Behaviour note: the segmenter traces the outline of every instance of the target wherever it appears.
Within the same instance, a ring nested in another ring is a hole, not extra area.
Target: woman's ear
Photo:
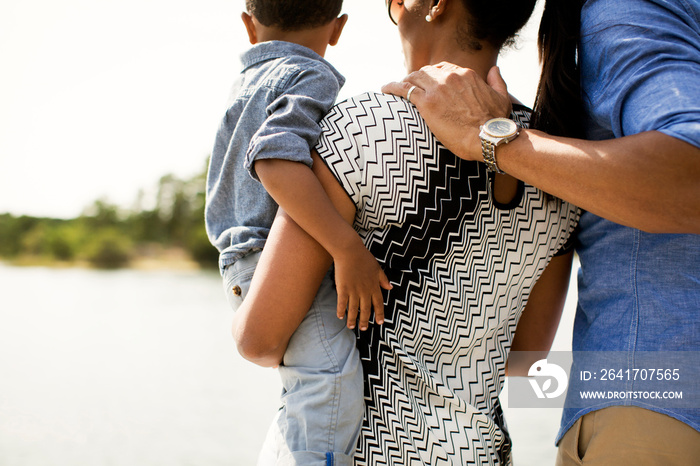
[[[344,14],[334,20],[335,21],[334,28],[328,43],[332,46],[336,45],[342,32],[344,27],[347,22],[348,18],[348,14]]]
[[[249,13],[243,12],[241,16],[248,34],[249,40],[252,45],[254,45],[258,43],[257,35],[257,31],[254,23],[253,18]]]
[[[431,18],[431,21],[436,19],[444,13],[448,0],[434,0],[426,18],[429,17]]]

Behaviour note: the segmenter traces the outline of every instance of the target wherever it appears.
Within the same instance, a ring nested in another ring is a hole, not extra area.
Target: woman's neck
[[[484,46],[480,51],[472,50],[454,50],[457,48],[453,46],[449,50],[437,48],[408,64],[409,72],[415,71],[426,65],[435,65],[444,62],[451,63],[460,67],[473,69],[480,77],[485,80],[490,69],[497,64],[498,52],[489,47]]]
[[[472,69],[485,80],[489,70],[497,63],[499,50],[484,40],[477,40],[467,26],[466,13],[461,2],[451,2],[446,4],[445,9],[428,23],[423,17],[424,11],[419,11],[412,13],[407,13],[400,28],[408,72],[415,71],[426,65],[433,65],[443,62],[451,63],[461,67]]]

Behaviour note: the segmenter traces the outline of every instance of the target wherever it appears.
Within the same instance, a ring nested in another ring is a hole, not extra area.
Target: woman
[[[409,100],[371,92],[339,104],[325,118],[314,170],[341,214],[356,227],[365,244],[383,266],[393,286],[385,295],[385,319],[382,326],[374,322],[357,337],[365,375],[365,418],[356,456],[356,464],[511,464],[510,442],[498,398],[504,379],[506,360],[512,343],[514,349],[548,350],[566,297],[572,255],[565,247],[578,218],[577,208],[504,175],[489,173],[483,163],[465,162],[451,154],[435,139]],[[412,70],[447,59],[485,74],[496,62],[500,48],[525,24],[536,2],[517,0],[500,2],[465,0],[411,1],[387,2],[391,19],[398,25],[408,69]],[[282,212],[274,224],[247,298],[248,312],[266,315],[266,310],[284,307],[291,313],[305,313],[331,260],[326,253]],[[250,338],[267,333],[274,321],[247,319],[251,326],[237,330]],[[526,126],[529,112],[518,105],[512,117]],[[513,341],[516,324],[519,334]]]
[[[664,371],[686,366],[688,374],[672,385],[687,401],[698,395],[697,353],[700,349],[700,286],[700,85],[700,2],[680,0],[547,0],[541,24],[539,45],[543,67],[533,128],[499,151],[499,166],[511,175],[584,208],[578,232],[577,250],[581,265],[578,284],[578,306],[573,332],[574,364],[583,368],[614,367],[617,372],[636,374],[651,367]],[[567,399],[558,438],[558,464],[695,464],[700,454],[700,413],[697,402],[678,403],[670,399],[617,396],[610,399],[583,399],[580,394],[602,387],[573,376],[569,381]],[[468,161],[481,159],[477,127],[488,119],[505,114],[509,104],[505,85],[494,72],[489,81],[493,89],[469,69],[444,64],[427,67],[383,89],[400,95],[417,85],[411,97],[434,132],[449,149]],[[651,387],[638,378],[618,392],[614,383],[603,387],[608,393],[671,391],[668,380]],[[449,105],[453,113],[444,119],[443,105]]]

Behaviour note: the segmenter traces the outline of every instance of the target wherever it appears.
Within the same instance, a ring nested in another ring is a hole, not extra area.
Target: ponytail
[[[580,18],[582,6],[585,0],[546,0],[539,31],[538,44],[540,61],[542,68],[530,127],[544,131],[552,135],[581,138],[584,136],[583,126],[584,108],[581,94],[579,60]]]

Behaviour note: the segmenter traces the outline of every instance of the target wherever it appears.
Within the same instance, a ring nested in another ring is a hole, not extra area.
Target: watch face
[[[489,134],[496,137],[507,137],[512,135],[517,132],[517,125],[511,120],[504,118],[497,118],[487,121],[484,127],[485,131]]]

